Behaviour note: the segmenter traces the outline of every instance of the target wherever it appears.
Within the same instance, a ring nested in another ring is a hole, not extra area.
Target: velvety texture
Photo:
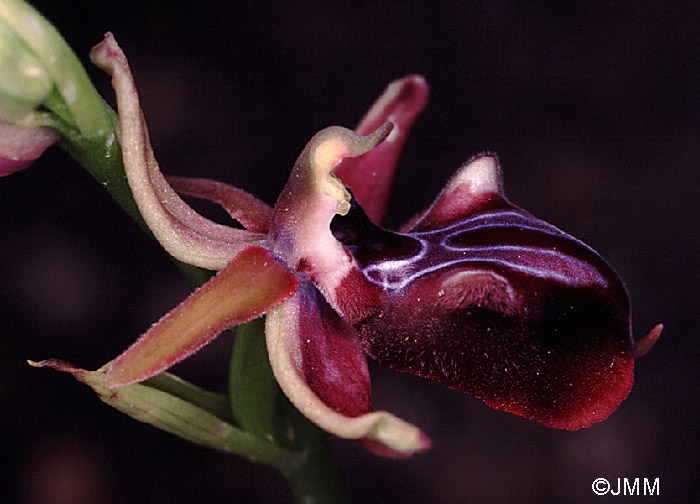
[[[509,203],[502,194],[498,161],[488,156],[474,159],[461,169],[430,209],[404,233],[394,233],[375,227],[356,204],[348,217],[337,216],[333,227],[336,237],[348,245],[360,264],[362,273],[385,292],[381,309],[356,325],[367,353],[395,369],[420,374],[481,398],[489,405],[557,428],[578,429],[606,418],[628,394],[633,382],[633,344],[629,324],[629,300],[622,281],[602,258],[583,243]]]

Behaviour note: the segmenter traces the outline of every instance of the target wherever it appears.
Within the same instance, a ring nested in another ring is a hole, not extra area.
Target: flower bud
[[[28,167],[51,145],[58,139],[59,135],[54,129],[47,127],[38,127],[27,129],[0,121],[0,176],[5,176]]]
[[[54,88],[51,76],[45,67],[28,46],[0,19],[0,118],[18,125],[31,126],[36,123],[37,109],[47,98]]]

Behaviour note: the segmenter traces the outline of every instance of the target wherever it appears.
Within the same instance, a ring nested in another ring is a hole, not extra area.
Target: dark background
[[[33,1],[56,24],[87,66],[87,53],[107,29],[113,31],[130,59],[163,172],[210,177],[239,186],[273,204],[299,151],[316,131],[333,123],[353,127],[389,81],[409,73],[422,73],[431,85],[431,102],[407,144],[389,218],[396,226],[429,203],[462,162],[481,150],[497,151],[504,169],[506,192],[512,201],[593,246],[619,271],[631,294],[635,335],[639,339],[658,321],[667,326],[654,352],[637,362],[635,388],[609,420],[578,432],[556,431],[488,408],[478,400],[415,377],[394,373],[372,363],[375,404],[419,425],[435,441],[432,451],[405,461],[384,460],[367,453],[353,442],[331,441],[353,502],[452,503],[554,503],[617,502],[625,497],[596,497],[590,488],[594,478],[660,478],[660,497],[637,497],[645,502],[689,502],[697,498],[699,487],[698,385],[700,160],[700,9],[695,2],[436,2],[378,2],[369,6],[354,1],[216,2]],[[284,483],[273,471],[238,458],[207,451],[132,420],[101,403],[91,391],[65,375],[28,367],[24,360],[58,357],[92,369],[114,357],[160,316],[184,298],[191,289],[154,242],[145,237],[87,174],[55,147],[30,169],[0,180],[0,446],[11,467],[3,475],[1,502],[43,503],[288,503]],[[223,389],[230,341],[225,336],[176,370],[208,387]],[[103,95],[112,100],[108,76],[90,68],[90,74]]]

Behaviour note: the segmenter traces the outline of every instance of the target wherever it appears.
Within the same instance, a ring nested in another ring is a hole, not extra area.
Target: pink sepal
[[[163,371],[195,352],[227,328],[257,317],[289,298],[298,288],[298,279],[291,273],[266,250],[260,247],[249,247],[239,254],[221,271],[208,282],[191,294],[189,298],[158,321],[128,349],[114,360],[105,378],[105,386],[116,387],[142,381]]]

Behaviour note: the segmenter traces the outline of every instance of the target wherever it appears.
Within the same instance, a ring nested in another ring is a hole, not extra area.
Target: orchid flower
[[[381,227],[396,161],[412,124],[427,102],[428,87],[421,77],[410,76],[390,84],[354,131],[332,126],[316,134],[302,151],[273,209],[237,188],[209,180],[163,177],[153,154],[128,61],[111,34],[91,52],[91,60],[112,75],[119,109],[120,137],[126,174],[140,212],[162,246],[179,261],[220,272],[159,321],[110,364],[103,383],[111,389],[146,380],[195,352],[227,328],[266,314],[266,340],[271,366],[282,391],[307,418],[338,437],[360,439],[371,451],[388,456],[407,456],[430,447],[429,438],[414,426],[386,412],[373,411],[365,352],[395,369],[425,376],[479,397],[489,405],[557,428],[578,429],[607,418],[628,395],[633,381],[634,357],[647,352],[663,329],[659,324],[637,345],[631,337],[629,298],[622,281],[602,258],[583,243],[514,206],[504,197],[498,160],[492,155],[476,156],[459,170],[430,207],[397,233]],[[221,205],[244,229],[217,224],[194,212],[177,193],[211,200]]]

